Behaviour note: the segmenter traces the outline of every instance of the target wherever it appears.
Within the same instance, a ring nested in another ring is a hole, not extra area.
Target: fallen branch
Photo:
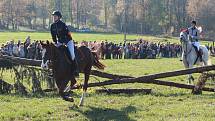
[[[114,94],[118,94],[122,93],[129,94],[139,93],[150,94],[151,93],[151,89],[98,89],[97,88],[96,93],[103,93]]]

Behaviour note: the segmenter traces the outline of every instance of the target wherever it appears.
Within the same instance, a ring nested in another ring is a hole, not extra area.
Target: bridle
[[[191,47],[192,48],[188,50],[187,46],[189,41],[188,42],[184,36],[183,34],[181,38],[180,37],[182,45],[184,43],[186,45],[184,51],[184,56],[186,56],[190,54],[193,48]]]
[[[189,64],[187,60],[187,56],[192,52],[193,48],[192,46],[188,51],[188,47],[186,46],[188,46],[188,42],[190,41],[186,40],[186,36],[185,38],[183,34],[182,37],[180,38],[182,45],[184,42],[185,46],[185,50],[184,48],[183,51],[185,58],[186,62],[188,65],[189,67]]]
[[[54,54],[54,47],[51,47],[54,45],[49,44],[48,43],[46,47],[45,50],[46,48],[46,53],[49,52],[51,52],[47,54],[49,54],[48,57],[47,62],[48,60],[48,65],[54,65],[52,64],[57,61],[57,60]],[[44,58],[45,57],[41,58],[44,59]],[[47,56],[46,54],[45,56]],[[49,67],[51,66],[47,66]]]

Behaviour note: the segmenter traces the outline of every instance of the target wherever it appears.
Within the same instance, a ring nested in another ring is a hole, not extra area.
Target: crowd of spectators
[[[145,59],[166,58],[175,58],[180,57],[182,52],[182,48],[180,44],[173,43],[169,43],[169,42],[165,43],[146,41],[142,39],[139,40],[134,42],[130,42],[116,43],[105,41],[83,41],[79,43],[76,43],[76,45],[81,46],[86,46],[92,50],[97,52],[101,59]],[[42,59],[42,47],[39,41],[40,40],[36,40],[32,41],[29,35],[23,43],[20,39],[16,44],[13,40],[7,42],[7,43],[1,45],[1,53],[12,56],[31,59],[35,59],[39,60]],[[212,47],[207,46],[210,51],[213,52],[215,51]]]
[[[154,59],[160,57],[172,58],[175,57],[180,57],[182,52],[181,45],[177,44],[163,43],[157,43],[153,42],[145,41],[141,39],[137,42],[130,42],[118,43],[118,44],[111,42],[105,41],[99,42],[101,43],[95,42],[97,41],[91,42],[84,41],[80,44],[87,46],[92,50],[96,50],[101,52],[101,58],[104,59],[123,59],[121,58],[128,59]]]
[[[14,42],[14,40],[11,40],[7,42],[6,43],[1,45],[1,53],[6,55],[18,57],[32,59],[40,60],[42,59],[41,50],[42,52],[42,47],[39,41],[40,40],[35,40],[31,42],[31,39],[29,35],[26,40],[23,42],[20,40],[19,39],[17,43]]]

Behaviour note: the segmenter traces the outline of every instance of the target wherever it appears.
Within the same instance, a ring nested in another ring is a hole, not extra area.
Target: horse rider
[[[73,42],[71,34],[68,29],[67,25],[63,22],[61,21],[62,15],[60,11],[55,11],[52,13],[54,22],[51,25],[51,32],[52,38],[55,43],[56,46],[58,47],[64,44],[67,45],[68,49],[70,53],[73,65],[74,71],[75,76],[79,76],[79,74],[77,62],[75,57],[74,46],[74,42]]]
[[[196,26],[197,22],[193,20],[191,23],[191,27],[188,28],[188,37],[190,41],[191,41],[193,45],[196,50],[197,54],[200,58],[201,61],[202,59],[202,54],[201,53],[199,40],[200,38],[200,33],[197,27]]]

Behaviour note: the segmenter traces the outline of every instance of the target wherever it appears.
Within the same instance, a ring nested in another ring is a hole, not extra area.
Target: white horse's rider
[[[188,38],[192,43],[196,50],[199,57],[200,57],[200,61],[202,61],[202,55],[200,49],[200,41],[199,43],[200,36],[200,32],[196,26],[197,22],[196,21],[192,21],[191,23],[191,27],[188,28]]]
[[[72,61],[73,61],[73,65],[75,70],[75,76],[79,76],[79,72],[77,62],[75,56],[74,47],[74,43],[72,39],[71,34],[68,29],[68,28],[65,23],[61,21],[62,16],[61,12],[57,11],[55,11],[51,14],[53,15],[54,22],[51,26],[51,32],[52,38],[56,45],[59,46],[63,44],[66,44],[70,53]]]
[[[198,39],[199,39],[198,31],[196,29],[196,22],[191,22],[193,23],[193,27],[189,28],[189,30],[187,29],[182,30],[180,33],[180,40],[182,44],[182,51],[183,49],[182,57],[183,63],[186,69],[187,68],[192,68],[195,64],[199,64],[203,65],[201,66],[210,65],[210,61],[209,56],[208,49],[204,46],[199,45]],[[188,76],[188,82],[190,85],[191,81],[194,81],[194,79],[190,73]],[[196,52],[197,50],[201,50],[202,56],[202,61],[198,56],[198,52]]]

